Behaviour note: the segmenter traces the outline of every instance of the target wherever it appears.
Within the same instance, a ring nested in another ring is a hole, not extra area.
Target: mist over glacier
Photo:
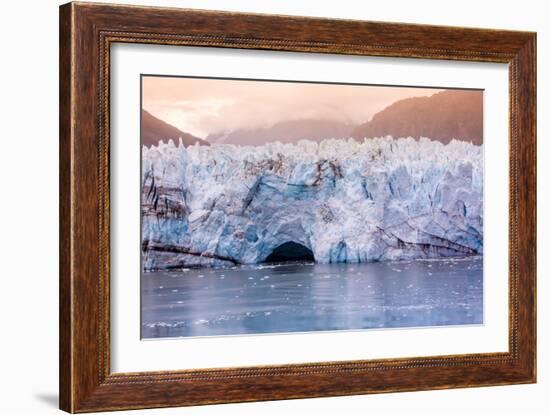
[[[144,270],[175,269],[197,266],[226,266],[261,263],[289,243],[311,253],[315,261],[321,263],[347,262],[352,263],[424,258],[476,255],[483,253],[483,147],[461,141],[452,141],[445,146],[436,140],[386,137],[359,141],[352,139],[329,139],[319,143],[303,140],[295,144],[269,143],[259,147],[230,145],[194,146],[186,147],[169,142],[142,149],[142,249]]]

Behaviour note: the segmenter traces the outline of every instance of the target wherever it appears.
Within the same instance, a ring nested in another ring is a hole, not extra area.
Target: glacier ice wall
[[[194,266],[224,266],[262,262],[278,247],[287,242],[295,242],[311,250],[317,262],[362,262],[481,254],[483,249],[483,147],[455,140],[446,145],[424,138],[419,140],[387,137],[358,142],[354,140],[326,140],[319,143],[304,140],[294,144],[269,143],[260,147],[222,145],[185,147],[170,142],[142,149],[142,249],[144,270],[173,269]]]

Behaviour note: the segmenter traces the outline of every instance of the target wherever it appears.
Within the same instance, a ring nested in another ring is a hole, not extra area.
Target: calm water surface
[[[142,337],[147,338],[320,331],[475,324],[483,323],[483,309],[482,256],[468,258],[406,261],[362,264],[329,264],[295,263],[240,266],[228,269],[192,269],[175,272],[155,272],[142,274]]]

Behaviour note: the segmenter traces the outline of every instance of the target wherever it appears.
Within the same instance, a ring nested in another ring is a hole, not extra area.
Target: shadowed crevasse
[[[268,263],[272,263],[290,261],[314,261],[314,256],[312,251],[306,247],[300,244],[291,241],[282,244],[275,248],[270,255],[266,258],[264,262]]]

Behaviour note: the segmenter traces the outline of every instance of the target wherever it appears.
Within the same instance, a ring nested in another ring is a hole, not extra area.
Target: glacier
[[[297,244],[312,254],[315,261],[321,263],[347,262],[352,263],[425,258],[478,255],[483,254],[483,146],[454,140],[445,145],[436,140],[384,137],[359,141],[352,139],[329,139],[319,142],[301,140],[295,144],[269,143],[258,147],[223,144],[184,147],[181,141],[176,145],[173,141],[142,149],[141,201],[142,231],[142,265],[144,271],[165,270],[204,266],[223,267],[264,262],[273,252],[289,243]]]

